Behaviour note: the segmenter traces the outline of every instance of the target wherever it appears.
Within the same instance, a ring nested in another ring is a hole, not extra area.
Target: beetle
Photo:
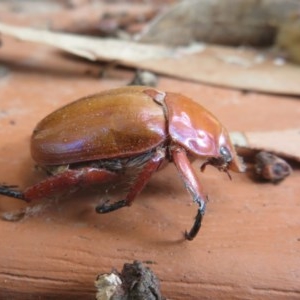
[[[164,166],[166,162],[173,162],[187,190],[198,205],[198,211],[194,222],[189,232],[185,232],[186,239],[191,240],[196,236],[201,226],[202,219],[205,212],[207,198],[191,164],[194,159],[204,159],[201,171],[208,165],[212,165],[220,170],[228,173],[228,169],[239,173],[244,171],[244,165],[237,155],[231,142],[227,131],[214,115],[200,105],[189,98],[177,93],[159,91],[151,87],[139,86],[128,86],[102,92],[91,96],[85,97],[66,105],[47,116],[39,122],[33,132],[31,139],[31,154],[34,161],[51,175],[37,184],[29,187],[22,192],[7,185],[0,186],[0,194],[29,202],[43,198],[50,197],[57,193],[75,187],[108,182],[116,179],[128,172],[135,172],[136,176],[130,187],[125,199],[111,203],[106,203],[96,206],[96,212],[101,214],[108,213],[132,204],[138,193],[142,190],[153,174]]]

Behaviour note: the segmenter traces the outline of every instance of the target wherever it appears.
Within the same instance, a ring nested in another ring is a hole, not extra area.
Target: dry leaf
[[[203,51],[189,55],[183,55],[178,58],[171,57],[160,60],[139,62],[139,67],[163,74],[176,77],[220,86],[236,88],[244,90],[250,90],[290,95],[300,95],[300,70],[299,66],[288,63],[269,54],[265,54],[257,50],[245,49],[240,49],[222,46],[207,46]]]
[[[300,162],[300,128],[293,129],[279,131],[257,132],[233,132],[229,134],[235,146],[242,148],[246,148],[251,150],[255,150],[271,152],[277,155],[288,159],[292,159]]]
[[[0,32],[22,40],[46,44],[88,59],[93,60],[116,61],[121,64],[151,71],[158,73],[188,80],[192,80],[210,84],[247,90],[251,90],[289,95],[300,95],[300,68],[294,65],[286,63],[281,60],[276,60],[268,54],[264,54],[256,50],[242,49],[220,46],[207,46],[199,44],[188,47],[175,49],[162,46],[143,44],[113,39],[103,39],[70,34],[59,33],[42,30],[12,26],[0,23]]]
[[[168,45],[185,45],[190,43],[196,41],[228,45],[239,45],[243,44],[254,45],[270,45],[274,41],[278,27],[297,11],[300,12],[300,2],[293,0],[282,1],[280,0],[245,0],[241,1],[231,0],[187,0],[171,6],[168,10],[157,17],[152,22],[137,39],[142,42],[157,43]]]
[[[83,36],[79,35],[62,33],[23,27],[13,26],[2,23],[0,23],[0,32],[14,37],[24,41],[36,42],[49,45],[85,58],[91,60],[106,60],[110,61],[113,60],[129,62],[136,62],[141,60],[161,58],[170,56],[172,49],[162,46],[150,45],[116,39],[103,39]]]

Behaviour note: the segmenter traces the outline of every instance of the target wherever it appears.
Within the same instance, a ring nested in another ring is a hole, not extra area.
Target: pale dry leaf
[[[241,1],[231,0],[185,0],[173,5],[168,9],[156,17],[145,29],[142,33],[136,36],[136,39],[142,42],[157,43],[176,46],[181,45],[185,45],[195,41],[228,45],[239,45],[243,44],[252,45],[269,45],[273,43],[278,29],[283,22],[292,16],[295,12],[300,11],[300,2],[293,0],[282,1],[280,0],[245,0]]]
[[[90,60],[116,61],[120,64],[154,72],[159,74],[221,86],[242,89],[276,93],[281,94],[300,95],[300,67],[287,63],[280,66],[274,64],[274,56],[262,53],[257,50],[245,49],[241,50],[236,48],[198,44],[194,44],[190,47],[172,48],[113,39],[104,39],[67,34],[14,26],[0,23],[0,32],[25,41],[35,42],[49,45]],[[263,59],[256,59],[263,56]]]
[[[270,53],[263,53],[258,50],[244,48],[243,50],[231,47],[206,45],[205,50],[189,55],[183,55],[179,57],[171,57],[163,59],[144,61],[139,62],[139,67],[158,73],[199,82],[251,91],[269,92],[273,93],[289,95],[300,95],[300,70],[299,66],[287,62],[282,65],[275,64],[276,58]],[[263,59],[259,58],[263,55]]]
[[[277,131],[257,132],[231,132],[230,135],[232,141],[235,146],[253,150],[266,151],[271,152],[280,156],[288,159],[292,159],[300,162],[300,128],[292,128],[294,129],[281,130]]]
[[[104,39],[91,37],[87,37],[79,35],[62,33],[23,27],[14,26],[0,23],[0,33],[12,36],[20,40],[46,44],[93,61],[98,60],[104,60],[111,61],[113,60],[129,62],[136,62],[141,60],[161,58],[169,56],[174,51],[170,48],[162,46],[151,45],[115,39]]]

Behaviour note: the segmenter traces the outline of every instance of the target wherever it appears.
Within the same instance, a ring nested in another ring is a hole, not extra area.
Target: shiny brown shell
[[[167,131],[166,119],[163,110],[162,106],[157,103],[148,95],[144,93],[145,87],[126,87],[107,91],[80,99],[65,106],[55,111],[39,122],[34,131],[31,140],[31,151],[33,159],[39,164],[44,165],[58,165],[76,163],[86,161],[134,156],[148,151],[163,143],[166,139]]]

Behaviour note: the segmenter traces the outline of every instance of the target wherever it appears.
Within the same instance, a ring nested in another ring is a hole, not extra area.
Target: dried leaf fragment
[[[112,296],[116,293],[117,289],[121,286],[122,282],[119,276],[113,272],[109,274],[102,274],[98,276],[95,282],[95,286],[97,289],[96,299],[99,300],[108,300],[112,299]]]
[[[160,283],[158,279],[151,269],[147,267],[142,263],[138,261],[134,261],[133,263],[125,263],[122,270],[121,274],[117,274],[115,271],[110,274],[103,274],[98,276],[95,285],[97,289],[97,293],[96,300],[129,300],[133,299],[138,300],[162,300],[166,299],[162,297],[160,290]]]
[[[48,30],[42,30],[31,28],[8,25],[0,22],[0,32],[3,34],[9,35],[21,40],[46,44],[58,48],[93,61],[100,60],[113,61],[111,60],[122,61],[128,63],[135,63],[139,61],[168,57],[173,53],[173,49],[163,46],[151,45],[115,39],[104,39],[84,36],[73,34],[69,34],[57,32],[52,32]]]
[[[292,173],[292,169],[288,163],[286,161],[279,157],[271,153],[263,151],[260,151],[255,157],[255,172],[258,177],[258,179],[269,181],[273,183],[277,183],[281,181],[291,174]]]
[[[156,18],[152,22],[137,39],[143,42],[167,44],[168,45],[185,45],[195,41],[228,45],[239,45],[243,44],[259,46],[271,45],[274,41],[279,26],[283,22],[292,14],[300,9],[300,5],[299,1],[289,0],[285,1],[275,0],[245,0],[241,1],[231,0],[187,0],[180,1],[161,14]]]

